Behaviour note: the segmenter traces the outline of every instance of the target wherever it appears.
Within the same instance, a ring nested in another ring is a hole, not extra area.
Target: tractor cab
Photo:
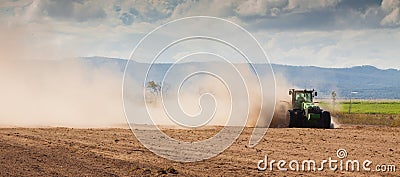
[[[315,96],[317,96],[317,92],[314,92],[314,90],[300,90],[290,89],[288,94],[292,96],[292,108],[295,109],[302,109],[303,105],[303,103],[313,103],[314,97]]]

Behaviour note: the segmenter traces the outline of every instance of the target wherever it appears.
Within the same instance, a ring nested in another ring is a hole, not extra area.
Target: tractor
[[[319,106],[314,103],[314,98],[318,94],[313,90],[301,90],[289,89],[289,95],[291,95],[292,101],[292,108],[289,112],[289,128],[295,127],[308,128],[330,128],[331,124],[331,117],[330,112],[322,110]]]

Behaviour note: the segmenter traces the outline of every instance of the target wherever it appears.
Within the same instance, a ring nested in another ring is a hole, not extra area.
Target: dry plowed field
[[[248,148],[248,141],[252,129],[246,128],[242,134],[232,146],[219,155],[210,159],[193,163],[174,162],[160,157],[145,148],[135,137],[130,129],[83,129],[61,128],[0,128],[0,176],[165,176],[259,176],[263,175],[274,176],[292,176],[296,175],[313,176],[400,176],[400,128],[361,126],[342,126],[341,128],[331,129],[306,129],[270,128],[265,136],[258,145],[253,148]],[[261,171],[257,169],[257,163],[267,155],[268,161],[273,160],[277,161],[284,160],[288,163],[294,159],[301,163],[304,160],[315,160],[319,168],[321,161],[330,158],[339,160],[336,153],[339,148],[345,149],[348,154],[343,160],[358,160],[361,164],[365,160],[371,160],[370,171],[363,171],[362,165],[359,172],[353,172],[339,169],[335,171],[329,170],[327,164],[323,171],[292,171],[279,171],[275,163],[272,170]],[[216,127],[211,127],[193,132],[189,130],[171,129],[164,130],[169,136],[195,142],[199,138],[212,136],[220,129]],[[376,165],[392,165],[396,165],[396,172],[376,172]]]

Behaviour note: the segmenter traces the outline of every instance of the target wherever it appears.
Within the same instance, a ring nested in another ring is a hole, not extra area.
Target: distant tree
[[[161,84],[159,83],[154,82],[156,81],[149,81],[148,83],[147,81],[146,88],[149,89],[153,94],[158,95],[159,95],[161,91]]]
[[[152,95],[146,95],[146,102],[153,106],[157,105],[159,97],[161,90],[161,84],[154,81],[150,81],[146,83],[146,91]]]

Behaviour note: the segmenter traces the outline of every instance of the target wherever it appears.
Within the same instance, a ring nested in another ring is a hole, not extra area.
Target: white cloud
[[[319,10],[323,8],[332,7],[336,6],[340,1],[340,0],[299,0],[289,0],[289,2],[286,8],[289,10],[298,11],[302,11]]]
[[[399,30],[400,22],[400,1],[394,0],[383,0],[381,4],[367,5],[361,10],[349,1],[329,0],[325,1],[303,0],[248,0],[221,1],[217,0],[191,1],[172,0],[168,1],[147,0],[127,1],[31,1],[20,0],[1,2],[0,9],[11,13],[0,13],[0,26],[10,28],[22,25],[26,30],[26,42],[32,46],[25,50],[26,54],[34,58],[55,57],[62,55],[90,56],[96,55],[126,58],[140,38],[159,25],[174,19],[195,15],[215,16],[230,20],[250,30],[263,45],[273,62],[284,64],[330,66],[346,66],[366,64],[372,64],[384,68],[400,66],[400,62],[395,59],[399,54],[396,46],[400,46],[400,34]],[[203,28],[194,25],[188,28]]]
[[[382,19],[381,24],[385,26],[396,26],[400,25],[400,8],[394,8],[392,12],[387,15]]]
[[[242,16],[276,16],[280,14],[282,8],[286,6],[288,3],[288,1],[282,0],[250,0],[246,1],[241,1],[235,10],[236,13]]]
[[[386,14],[382,20],[381,20],[380,24],[384,26],[399,26],[400,24],[400,1],[396,0],[383,0],[381,6],[382,9]]]
[[[236,1],[219,1],[209,0],[206,0],[202,1],[184,1],[184,2],[177,5],[172,14],[170,19],[175,19],[190,16],[197,16],[201,15],[206,16],[229,17],[233,15],[234,14],[233,10],[236,4]]]
[[[395,9],[400,6],[400,1],[396,0],[382,0],[381,6],[383,10],[385,10],[390,11]]]

